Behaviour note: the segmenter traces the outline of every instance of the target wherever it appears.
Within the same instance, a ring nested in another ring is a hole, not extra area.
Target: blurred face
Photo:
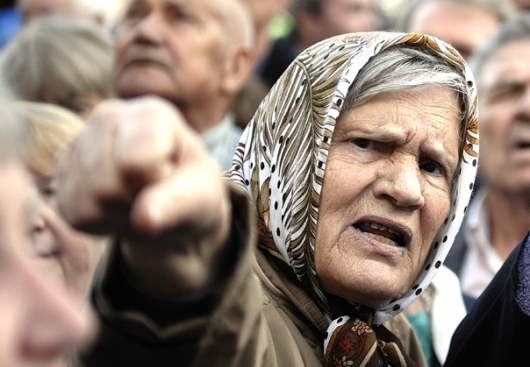
[[[520,9],[530,9],[530,0],[514,0],[514,4]]]
[[[322,288],[328,293],[377,309],[408,291],[419,274],[435,236],[441,227],[450,210],[450,186],[458,164],[459,136],[459,120],[455,93],[444,88],[429,86],[406,91],[382,93],[341,116],[338,121],[329,154],[321,197],[316,239],[315,258],[316,271]]]
[[[323,4],[321,15],[316,19],[317,25],[321,30],[321,40],[335,35],[352,32],[377,30],[381,26],[381,22],[374,6],[374,0],[325,0]]]
[[[72,229],[56,212],[55,191],[49,180],[34,173],[33,177],[37,185],[39,198],[42,202],[39,214],[33,221],[32,239],[33,243],[33,256],[37,265],[45,275],[53,278],[83,298],[86,296],[93,272],[100,257],[105,242],[104,238],[89,235]]]
[[[86,342],[93,330],[93,320],[80,312],[82,299],[73,296],[65,290],[63,285],[48,277],[43,277],[28,254],[33,247],[30,237],[32,220],[39,212],[39,202],[35,189],[31,184],[26,172],[19,165],[0,165],[0,200],[3,209],[0,213],[0,300],[0,332],[2,336],[0,343],[0,367],[49,366],[65,366],[64,358],[72,346],[78,343]]]
[[[434,0],[423,4],[412,16],[409,31],[427,34],[441,39],[450,44],[458,50],[467,61],[472,52],[497,30],[499,23],[495,15],[479,7],[468,4],[445,3]]]
[[[67,14],[71,13],[73,8],[72,4],[72,0],[17,0],[16,4],[18,8],[22,14],[23,22],[24,24],[28,24],[36,19],[44,15],[56,13]]]
[[[247,6],[251,14],[253,20],[256,26],[259,27],[267,25],[270,20],[276,15],[281,12],[285,10],[292,1],[293,0],[244,0],[244,2]]]
[[[226,35],[217,9],[223,1],[199,0],[132,0],[117,35],[117,56],[115,68],[115,85],[117,93],[122,97],[133,97],[148,94],[155,94],[174,102],[180,107],[192,104],[201,104],[219,90],[224,70]]]
[[[485,63],[477,77],[479,81],[479,96],[481,153],[479,169],[481,175],[488,186],[512,195],[523,195],[527,198],[530,186],[530,40],[509,43],[500,49]]]

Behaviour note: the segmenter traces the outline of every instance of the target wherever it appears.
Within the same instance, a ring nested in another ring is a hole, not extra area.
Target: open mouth
[[[365,222],[360,222],[353,225],[356,228],[361,231],[366,235],[379,241],[391,245],[401,247],[406,247],[410,241],[410,236],[403,232],[395,228],[389,227],[375,222],[363,221]]]

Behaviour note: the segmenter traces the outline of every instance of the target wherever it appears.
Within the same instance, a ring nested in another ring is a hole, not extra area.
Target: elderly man
[[[479,96],[481,143],[481,154],[479,170],[481,185],[467,213],[467,222],[446,263],[460,275],[463,293],[473,299],[477,298],[483,291],[511,252],[530,227],[530,131],[530,30],[530,19],[527,13],[512,23],[509,23],[474,55],[472,63],[477,79],[477,87]]]
[[[472,67],[477,76],[477,90],[479,94],[481,154],[479,169],[483,183],[469,209],[463,236],[467,246],[462,243],[453,256],[457,260],[461,259],[461,274],[463,290],[474,296],[481,295],[453,337],[446,367],[479,366],[487,367],[523,365],[526,358],[530,325],[530,237],[527,232],[530,226],[530,108],[530,13],[524,12],[508,22],[473,56]]]
[[[129,4],[123,21],[117,30],[115,75],[114,84],[119,97],[128,98],[151,94],[160,96],[177,106],[193,129],[199,133],[221,169],[228,169],[241,132],[234,124],[232,116],[227,113],[235,96],[246,80],[252,68],[253,26],[244,4],[237,0],[180,0],[176,1],[162,0],[132,0]]]
[[[467,59],[476,48],[497,30],[500,24],[515,14],[515,8],[511,0],[412,0],[402,13],[402,17],[397,20],[396,28],[403,31],[423,33],[435,36],[451,44]]]
[[[384,19],[376,1],[372,0],[293,0],[290,9],[295,21],[295,27],[289,35],[276,41],[258,69],[259,76],[271,87],[279,77],[300,52],[315,43],[332,36],[349,32],[372,31],[384,28]]]

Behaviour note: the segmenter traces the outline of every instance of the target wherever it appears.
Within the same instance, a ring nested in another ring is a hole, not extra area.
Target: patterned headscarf
[[[445,258],[459,229],[470,198],[476,173],[478,150],[478,127],[475,83],[470,70],[459,54],[449,45],[432,37],[418,34],[408,34],[385,32],[372,32],[337,36],[323,41],[302,52],[274,86],[259,108],[243,135],[235,154],[230,174],[232,179],[242,184],[250,195],[258,214],[259,246],[289,264],[307,291],[326,314],[330,315],[328,302],[316,276],[314,259],[315,241],[320,198],[328,154],[335,126],[349,88],[364,65],[375,55],[391,46],[402,44],[423,46],[429,48],[463,75],[467,85],[465,117],[467,124],[460,164],[456,172],[458,177],[452,193],[450,213],[431,245],[423,269],[409,291],[401,298],[376,311],[373,317],[373,324],[381,324],[400,312],[417,298],[428,285]],[[330,319],[331,330],[341,323]]]

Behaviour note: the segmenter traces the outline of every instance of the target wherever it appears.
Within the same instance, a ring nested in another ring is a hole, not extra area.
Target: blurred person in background
[[[120,19],[126,6],[127,0],[33,0],[16,0],[16,7],[21,15],[22,24],[27,25],[39,18],[46,15],[57,14],[83,20],[89,19],[102,28],[110,33]]]
[[[260,56],[256,61],[255,69],[250,81],[234,103],[237,123],[240,127],[245,127],[251,119],[259,104],[268,91],[289,65],[302,50],[315,43],[331,36],[345,33],[361,31],[369,31],[383,29],[386,20],[376,0],[279,0],[274,3],[288,9],[293,19],[293,29],[286,35],[277,39],[266,49],[261,47]],[[255,0],[246,0],[252,10]],[[267,2],[261,2],[262,9]],[[281,9],[277,5],[275,9]]]
[[[412,0],[399,16],[394,28],[399,31],[424,33],[437,37],[449,43],[454,47],[468,60],[472,53],[488,38],[495,33],[501,24],[516,14],[516,8],[511,0]]]
[[[37,263],[43,270],[43,275],[53,277],[64,283],[67,288],[81,297],[85,297],[91,280],[94,269],[104,248],[104,238],[89,235],[73,230],[60,216],[57,212],[55,202],[55,186],[52,182],[52,176],[54,160],[57,154],[73,140],[85,125],[85,121],[77,115],[59,106],[44,103],[20,101],[15,101],[14,106],[21,124],[27,124],[29,132],[22,157],[38,190],[39,196],[43,203],[40,215],[36,217],[33,226],[32,237]]]
[[[19,121],[8,101],[2,94],[0,102],[0,200],[2,204],[0,212],[0,300],[0,332],[2,336],[0,343],[0,367],[24,366],[65,367],[65,355],[75,346],[86,345],[95,333],[95,321],[86,310],[82,311],[83,298],[67,289],[63,283],[50,276],[44,276],[41,270],[35,263],[33,256],[35,248],[32,238],[34,219],[39,216],[42,202],[38,195],[37,190],[22,160],[22,149],[28,136],[27,125]]]
[[[167,0],[134,0],[129,2],[125,15],[116,32],[116,59],[114,69],[114,85],[117,95],[122,98],[131,98],[146,95],[157,95],[167,100],[179,108],[192,128],[201,134],[203,141],[222,170],[229,168],[242,131],[235,123],[235,119],[230,110],[233,100],[246,81],[253,67],[254,43],[252,19],[245,4],[239,0],[183,0],[178,2]]]
[[[477,77],[477,91],[479,95],[481,150],[479,169],[482,183],[467,212],[467,217],[463,227],[447,260],[459,267],[463,291],[473,297],[479,297],[454,334],[446,367],[475,366],[491,367],[524,365],[527,357],[530,323],[530,217],[530,14],[524,10],[515,18],[509,21],[472,56],[471,66]]]
[[[276,19],[282,16],[286,17],[286,10],[293,0],[274,0],[270,1],[256,0],[243,0],[250,12],[254,26],[254,33],[255,37],[253,56],[253,70],[246,82],[236,96],[232,103],[231,110],[234,115],[236,125],[244,129],[251,119],[260,103],[269,91],[269,87],[260,77],[256,72],[256,68],[261,64],[263,57],[267,55],[274,40],[271,29],[271,23]]]
[[[275,41],[270,51],[258,67],[257,72],[267,85],[271,87],[300,52],[313,44],[332,36],[350,32],[371,31],[385,29],[386,20],[376,0],[293,0],[289,9],[294,19],[294,27],[290,34]]]
[[[446,261],[447,265],[459,275],[462,289],[469,306],[479,297],[512,251],[530,227],[530,128],[530,13],[523,12],[515,18],[505,23],[501,29],[474,54],[471,64],[477,79],[477,88],[479,96],[481,144],[484,148],[481,153],[479,169],[481,184],[467,212],[466,219],[453,248]]]
[[[254,26],[254,55],[256,62],[259,62],[270,47],[272,41],[270,28],[271,26],[271,21],[277,16],[283,13],[294,0],[270,0],[266,1],[260,0],[242,0],[246,5],[250,13]]]
[[[85,119],[97,103],[114,95],[112,81],[112,71],[114,50],[112,42],[103,31],[89,22],[72,19],[56,14],[42,17],[23,29],[4,50],[0,56],[0,74],[17,99],[29,101],[50,103],[63,106]]]
[[[530,1],[528,0],[514,0],[514,2],[520,11],[521,10],[530,10]]]

